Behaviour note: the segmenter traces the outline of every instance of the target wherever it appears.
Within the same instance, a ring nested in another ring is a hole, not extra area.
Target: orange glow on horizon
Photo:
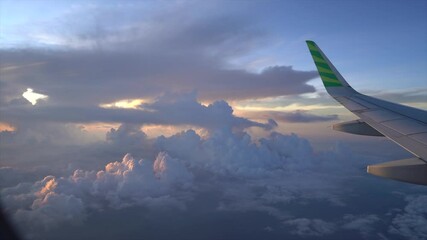
[[[0,122],[0,131],[14,131],[16,130],[15,127],[9,124],[4,122]]]
[[[149,103],[153,100],[149,99],[123,99],[112,103],[100,104],[99,106],[103,108],[116,108],[135,109],[140,109],[140,105],[145,103]]]

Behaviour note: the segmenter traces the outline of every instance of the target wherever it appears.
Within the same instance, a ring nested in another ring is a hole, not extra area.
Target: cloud
[[[233,134],[231,131],[225,130],[213,131],[207,139],[201,139],[194,131],[189,130],[170,137],[171,138],[161,137],[157,138],[156,145],[158,148],[169,153],[174,156],[178,156],[183,159],[191,160],[191,164],[201,164],[202,168],[207,168],[212,172],[236,175],[240,175],[248,177],[261,177],[266,175],[271,176],[275,171],[278,172],[288,169],[301,168],[315,164],[313,149],[308,141],[299,137],[295,134],[289,135],[285,135],[278,133],[273,133],[267,138],[259,140],[258,145],[253,142],[250,135],[246,133]],[[298,161],[298,165],[293,163]],[[194,151],[186,151],[192,149]]]
[[[176,91],[198,91],[201,100],[233,99],[231,100],[262,98],[276,96],[299,94],[316,91],[313,87],[306,83],[318,75],[313,71],[298,71],[289,66],[274,66],[266,69],[260,73],[250,73],[243,70],[224,69],[206,62],[206,60],[186,54],[166,56],[171,53],[138,53],[133,51],[129,53],[104,53],[90,52],[86,53],[72,52],[45,55],[42,50],[21,53],[19,52],[2,50],[4,64],[18,66],[33,62],[45,61],[45,63],[39,66],[23,68],[2,74],[2,105],[7,104],[12,98],[18,98],[26,87],[31,87],[49,96],[49,102],[56,104],[94,105],[116,101],[121,99],[138,98],[142,97],[146,98],[155,97],[165,92]],[[61,85],[65,88],[55,88],[54,85]]]
[[[181,201],[191,199],[190,193],[174,195],[179,190],[187,190],[192,188],[193,175],[176,159],[171,158],[167,153],[160,152],[154,162],[147,160],[136,160],[129,154],[125,155],[121,162],[113,162],[106,164],[105,169],[97,172],[93,171],[75,170],[71,176],[57,178],[53,176],[47,176],[43,179],[34,183],[21,183],[14,187],[4,188],[2,192],[2,199],[6,207],[6,211],[12,214],[15,220],[29,233],[36,233],[39,227],[48,230],[64,222],[71,223],[81,223],[85,218],[88,211],[101,210],[109,207],[117,209],[138,205],[146,205],[150,207],[177,207],[181,209],[186,207]]]
[[[327,222],[320,219],[318,219],[296,218],[298,219],[288,220],[283,223],[288,226],[294,227],[296,228],[290,232],[293,234],[298,235],[304,237],[313,236],[318,237],[326,235],[331,234],[336,230],[336,226],[332,223]]]
[[[338,115],[334,114],[335,115],[327,115],[323,116],[311,114],[304,111],[296,110],[298,111],[288,112],[271,112],[269,113],[273,116],[272,118],[278,120],[276,121],[291,122],[301,122],[305,123],[316,122],[322,122],[326,121],[339,120]]]
[[[188,94],[166,94],[151,103],[141,104],[142,109],[115,109],[96,107],[77,107],[55,106],[21,106],[0,111],[7,121],[43,121],[68,123],[72,122],[77,123],[100,122],[117,122],[135,124],[180,125],[189,125],[201,127],[208,129],[227,128],[235,128],[242,129],[250,127],[259,127],[270,130],[278,125],[272,119],[265,123],[260,123],[233,115],[233,109],[224,101],[216,101],[209,105],[205,106],[197,102],[195,92]]]
[[[0,167],[0,189],[7,187],[11,187],[23,182],[31,182],[38,178],[39,174],[36,173],[31,171],[27,171],[20,169],[9,167]]]
[[[177,91],[186,92],[196,90],[201,100],[236,99],[250,99],[315,92],[314,87],[306,83],[319,75],[314,71],[298,71],[289,66],[269,66],[259,73],[253,73],[229,65],[230,59],[250,54],[252,50],[262,47],[270,41],[268,35],[248,16],[232,13],[216,14],[197,3],[200,12],[206,12],[203,18],[187,14],[190,9],[195,9],[192,2],[190,8],[179,6],[158,10],[142,10],[138,7],[127,7],[117,10],[99,7],[77,10],[70,14],[61,17],[62,21],[52,20],[56,26],[49,26],[42,30],[44,36],[55,35],[51,38],[63,38],[63,46],[58,50],[36,47],[25,49],[1,49],[2,60],[0,85],[0,105],[6,105],[29,87],[42,94],[50,96],[48,102],[58,105],[86,106],[112,102],[122,99],[156,97],[166,92]],[[111,23],[111,19],[119,19],[123,16],[128,16],[128,21]],[[165,18],[166,14],[175,18]],[[87,17],[95,16],[96,20]],[[183,2],[185,6],[191,4]]]
[[[408,203],[405,207],[402,213],[397,214],[393,219],[391,225],[388,230],[389,233],[399,235],[407,239],[416,240],[427,239],[427,204],[426,206],[427,198],[426,194],[419,196],[409,196],[405,199]]]
[[[13,214],[18,223],[27,233],[40,233],[34,238],[43,238],[62,228],[70,229],[76,224],[86,223],[95,216],[106,214],[116,214],[122,209],[145,209],[157,213],[163,208],[186,212],[186,216],[198,216],[207,212],[216,216],[238,216],[242,214],[253,213],[268,217],[278,222],[285,222],[293,234],[309,236],[331,235],[341,230],[360,231],[362,236],[371,236],[372,229],[378,222],[378,214],[348,215],[353,204],[354,190],[362,180],[368,181],[363,170],[369,159],[354,153],[344,144],[339,144],[332,150],[316,151],[309,141],[294,134],[287,135],[274,132],[264,138],[255,139],[245,132],[222,128],[214,129],[202,136],[190,129],[168,137],[163,136],[151,138],[142,132],[139,124],[123,124],[108,132],[105,141],[69,149],[62,148],[44,141],[44,149],[49,149],[49,153],[40,160],[36,153],[28,155],[29,160],[48,163],[51,173],[58,166],[66,167],[67,171],[59,171],[38,181],[33,180],[13,186],[14,180],[1,191],[2,199],[9,213]],[[315,204],[337,212],[333,221],[315,216],[302,206],[319,207]],[[119,161],[109,160],[127,150],[144,158],[138,161],[128,153]],[[39,143],[35,145],[19,145],[19,152],[32,152],[29,147],[39,148]],[[275,231],[283,231],[272,222]],[[7,168],[5,172],[14,173],[13,168]],[[46,229],[41,234],[39,228]],[[193,209],[188,206],[200,206]]]
[[[242,113],[245,117],[254,118],[270,118],[275,120],[279,122],[300,123],[323,122],[337,120],[339,119],[338,115],[334,114],[330,115],[319,115],[313,114],[303,110],[296,110],[294,111],[246,111]]]
[[[277,204],[288,204],[299,199],[314,199],[325,200],[333,205],[340,204],[339,189],[339,178],[322,173],[322,168],[328,166],[325,160],[330,157],[315,152],[308,141],[295,135],[283,135],[279,133],[273,133],[266,138],[254,142],[248,134],[243,132],[233,132],[229,129],[216,129],[203,138],[192,130],[185,131],[169,137],[162,136],[154,139],[149,139],[138,126],[125,124],[108,132],[105,146],[110,156],[112,151],[127,149],[125,145],[131,145],[130,149],[142,148],[155,154],[155,161],[145,159],[137,161],[129,154],[125,155],[122,161],[106,163],[104,170],[97,171],[80,169],[75,169],[71,175],[61,177],[47,176],[41,181],[21,183],[13,187],[6,187],[1,191],[2,199],[8,212],[12,214],[21,226],[29,232],[35,232],[38,226],[48,231],[60,224],[71,223],[80,224],[94,211],[128,208],[134,206],[144,206],[150,209],[169,207],[186,210],[187,205],[207,187],[216,189],[220,186],[227,186],[218,189],[218,198],[215,209],[225,212],[240,212],[251,211],[266,213],[279,219],[287,218],[288,214]],[[82,147],[78,155],[87,156],[94,155],[93,151],[87,151]],[[301,176],[312,176],[301,181]],[[97,142],[97,150],[102,150]],[[104,161],[97,158],[98,163]]]
[[[376,215],[372,214],[366,215],[360,215],[356,216],[351,214],[344,216],[344,220],[345,222],[342,226],[343,229],[355,230],[359,231],[361,235],[365,238],[367,238],[372,231],[374,230],[374,226],[373,225],[379,221],[380,221],[380,218]]]
[[[295,235],[302,237],[321,237],[327,235],[333,234],[336,232],[344,230],[355,230],[360,232],[361,236],[365,239],[369,239],[371,236],[371,234],[374,230],[374,224],[378,223],[381,219],[376,215],[372,214],[368,215],[357,215],[347,214],[342,217],[344,218],[334,221],[327,221],[320,219],[315,218],[311,219],[307,218],[297,218],[283,221],[284,226],[292,227],[291,233]]]
[[[404,103],[425,103],[426,101],[427,88],[415,88],[411,89],[407,89],[396,91],[373,91],[371,90],[363,91],[374,96],[381,99],[385,99],[390,101]]]
[[[115,144],[119,144],[122,146],[133,146],[140,147],[147,138],[147,135],[143,132],[141,130],[141,125],[137,124],[121,124],[118,129],[116,129],[112,128],[106,135],[106,139],[107,141]]]

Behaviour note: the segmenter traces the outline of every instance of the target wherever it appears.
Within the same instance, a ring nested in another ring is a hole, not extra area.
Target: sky
[[[314,40],[351,85],[364,94],[427,110],[427,0],[403,1],[208,1],[4,1],[0,3],[0,198],[5,211],[23,239],[260,239],[427,239],[427,191],[426,187],[377,178],[366,173],[366,165],[412,157],[409,153],[385,138],[358,136],[332,131],[332,124],[356,119],[353,115],[333,100],[325,91],[304,40]]]

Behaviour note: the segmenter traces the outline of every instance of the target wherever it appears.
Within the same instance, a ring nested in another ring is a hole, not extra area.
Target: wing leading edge
[[[312,41],[307,41],[308,47],[326,90],[333,98],[361,119],[358,120],[334,125],[335,130],[356,134],[375,136],[385,136],[410,152],[416,157],[413,158],[400,160],[374,165],[368,166],[367,170],[370,174],[402,181],[418,184],[427,185],[427,111],[422,110],[386,101],[361,94],[352,88],[345,80],[317,45]]]

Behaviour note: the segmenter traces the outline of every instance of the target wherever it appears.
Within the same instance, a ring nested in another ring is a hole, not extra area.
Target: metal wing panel
[[[381,108],[403,115],[407,117],[425,124],[427,124],[427,111],[419,109],[390,102],[372,97],[358,93],[353,95],[352,97],[356,99],[360,99],[375,105]]]
[[[344,102],[345,107],[350,106],[349,110],[358,116],[364,121],[382,134],[400,145],[418,157],[427,160],[427,143],[426,145],[427,124],[414,119],[377,105],[367,99],[362,100],[373,106],[373,109],[360,105],[361,102],[354,101],[354,99],[360,99],[361,94],[356,94],[358,96],[340,97],[340,102]],[[400,109],[406,106],[400,105]],[[353,107],[358,106],[360,107]]]
[[[412,138],[424,144],[425,145],[427,145],[427,133],[421,133],[417,134],[414,134],[410,136]]]
[[[405,135],[415,134],[425,132],[427,132],[427,128],[426,125],[422,124],[417,121],[407,118],[402,118],[404,119],[400,119],[389,121],[383,122],[382,124],[395,130]]]
[[[345,107],[352,112],[356,111],[367,110],[368,108],[349,99],[350,98],[342,97],[335,97],[335,99]]]
[[[362,114],[368,117],[369,117],[375,121],[381,122],[393,120],[402,119],[403,117],[402,115],[396,114],[389,111],[381,110],[383,109],[379,109],[377,110],[367,111]]]

